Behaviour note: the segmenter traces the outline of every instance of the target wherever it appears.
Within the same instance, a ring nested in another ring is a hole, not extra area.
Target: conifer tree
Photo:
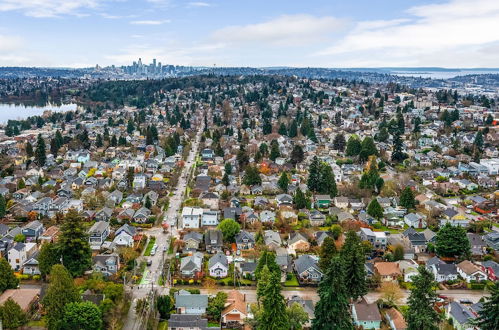
[[[379,220],[380,219],[383,217],[383,209],[379,203],[376,198],[373,198],[371,202],[370,202],[368,206],[367,213],[371,216]]]
[[[88,235],[82,219],[79,215],[76,210],[70,210],[66,215],[63,223],[61,227],[61,234],[58,242],[62,259],[62,263],[73,276],[81,276],[91,265],[91,251],[88,239]]]
[[[33,153],[34,153],[32,144],[28,141],[26,144],[26,154],[28,158],[29,158],[33,157]]]
[[[261,299],[261,310],[258,316],[258,330],[265,330],[288,329],[289,324],[285,300],[281,293],[280,272],[270,272],[268,284],[263,289],[263,293]]]
[[[287,191],[289,184],[289,177],[287,172],[285,170],[281,175],[278,181],[278,185],[280,189],[284,192],[288,192]]]
[[[361,150],[361,143],[357,137],[353,135],[348,139],[348,140],[346,148],[346,155],[349,156],[358,156]]]
[[[298,188],[295,193],[293,200],[294,203],[297,209],[301,209],[306,208],[309,206],[309,201],[307,197],[305,195],[300,188]]]
[[[3,195],[0,195],[0,218],[4,217],[6,213],[6,200]]]
[[[346,239],[344,244],[340,253],[344,265],[345,277],[345,283],[347,290],[348,296],[354,300],[366,294],[367,290],[365,264],[365,257],[364,250],[359,237],[354,231],[349,231],[346,235]]]
[[[41,135],[42,134],[39,134],[37,139],[37,143],[35,155],[35,159],[38,166],[44,166],[46,161],[46,147],[45,142]]]
[[[476,324],[483,330],[494,330],[499,329],[499,282],[496,281],[494,285],[490,288],[490,296],[485,298],[486,299],[480,312]]]
[[[354,329],[349,311],[349,295],[347,291],[347,285],[344,280],[346,276],[342,260],[336,255],[331,261],[327,271],[320,283],[318,290],[319,300],[315,307],[315,317],[312,321],[312,330],[321,330],[325,329],[338,330],[347,330]]]
[[[325,274],[329,268],[330,265],[334,256],[336,256],[338,252],[336,248],[335,241],[332,237],[328,236],[324,239],[324,240],[320,248],[319,257],[319,266],[322,272]]]
[[[414,194],[411,188],[410,187],[406,187],[402,192],[400,198],[400,205],[409,210],[410,209],[414,209],[416,206],[416,202]]]
[[[408,330],[419,330],[423,329],[428,330],[435,330],[439,329],[438,324],[440,318],[439,314],[435,311],[434,306],[437,299],[436,289],[437,284],[434,280],[434,275],[423,266],[419,266],[418,271],[419,274],[412,277],[412,281],[413,285],[408,300],[409,309],[407,315]]]
[[[319,190],[320,182],[320,175],[321,165],[317,156],[314,156],[309,168],[309,174],[307,182],[308,189],[313,192],[317,192]]]

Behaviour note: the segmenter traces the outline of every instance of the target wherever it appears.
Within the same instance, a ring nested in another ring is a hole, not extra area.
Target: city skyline
[[[361,67],[458,67],[462,68],[499,67],[499,37],[496,32],[499,26],[499,5],[498,1],[482,0],[472,2],[460,0],[441,1],[419,0],[407,4],[397,1],[378,1],[374,4],[364,0],[353,3],[319,0],[304,3],[277,1],[272,2],[254,1],[249,4],[226,1],[211,1],[145,0],[141,1],[111,0],[0,0],[0,66],[87,67],[117,65],[128,65],[140,58],[147,64],[155,58],[164,64],[195,66],[244,66],[258,67],[275,66],[352,68]]]

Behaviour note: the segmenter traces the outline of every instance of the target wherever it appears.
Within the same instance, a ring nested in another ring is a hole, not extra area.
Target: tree
[[[374,140],[370,137],[365,137],[361,144],[361,149],[359,155],[359,159],[362,161],[367,161],[370,155],[378,155],[378,151],[374,143]]]
[[[284,171],[281,175],[277,183],[279,187],[283,192],[287,192],[287,191],[289,184],[289,178],[288,173]]]
[[[233,169],[231,163],[227,162],[229,163],[227,163],[224,165],[224,169],[225,173],[228,173],[226,174],[231,175],[233,171]]]
[[[133,121],[130,119],[129,118],[127,125],[127,132],[128,134],[132,134],[134,132],[135,128]]]
[[[475,148],[479,151],[481,151],[483,147],[484,141],[482,130],[481,132],[480,130],[476,133],[475,138],[473,144]]]
[[[304,152],[301,146],[299,145],[295,145],[291,153],[290,160],[293,165],[295,165],[302,162],[304,158]]]
[[[341,133],[340,133],[336,135],[333,141],[333,145],[334,149],[339,151],[342,152],[344,151],[346,142],[344,135]]]
[[[73,302],[66,305],[64,309],[64,313],[63,318],[61,322],[62,326],[60,327],[63,329],[95,329],[97,330],[102,329],[102,315],[100,311],[98,306],[91,302],[86,301],[84,302]]]
[[[298,126],[296,120],[293,120],[290,125],[288,132],[288,136],[291,138],[293,138],[297,136],[298,130]]]
[[[280,268],[276,261],[276,255],[273,251],[263,250],[260,255],[260,256],[258,260],[257,266],[255,269],[255,276],[258,281],[260,281],[262,277],[261,273],[262,273],[264,267],[266,266],[269,270],[270,272],[275,273],[279,273],[280,275]]]
[[[337,251],[334,239],[331,237],[327,236],[324,240],[320,248],[319,256],[319,260],[318,264],[322,272],[325,273],[328,269],[333,258],[333,257],[337,255]]]
[[[103,147],[103,141],[102,136],[101,134],[97,134],[96,139],[95,145],[98,149],[99,148]]]
[[[256,166],[248,166],[245,171],[245,173],[243,177],[243,183],[250,186],[253,185],[260,185],[262,182],[262,178],[261,180],[260,174]]]
[[[228,172],[225,172],[222,178],[222,184],[227,187],[227,185],[228,187],[230,183],[230,179],[228,174],[226,173]]]
[[[275,140],[273,140],[271,144],[271,149],[269,157],[272,161],[275,161],[277,158],[281,156],[280,153],[278,142]]]
[[[485,124],[487,125],[491,125],[493,123],[494,119],[492,115],[490,114],[488,114],[487,118],[486,116]]]
[[[39,134],[37,139],[37,143],[35,155],[35,160],[37,164],[41,167],[45,165],[46,159],[46,147],[45,142],[41,135],[42,134]]]
[[[38,257],[38,264],[40,272],[42,277],[44,277],[49,274],[53,265],[60,263],[61,256],[57,245],[53,243],[46,243],[42,244]]]
[[[4,258],[0,258],[0,293],[1,293],[8,289],[13,289],[17,288],[19,281],[14,274],[14,272],[7,260]]]
[[[17,329],[21,327],[27,323],[27,316],[25,312],[21,308],[18,303],[16,303],[13,299],[9,297],[6,301],[0,308],[0,317],[3,328],[8,329]]]
[[[383,282],[381,285],[380,289],[381,297],[389,306],[393,307],[399,304],[401,300],[404,296],[402,291],[400,287],[397,283],[391,282]]]
[[[256,277],[257,279],[257,291],[256,289],[257,299],[258,303],[260,304],[263,297],[265,293],[266,287],[268,286],[270,279],[271,273],[267,265],[263,265],[263,267],[259,273],[258,277]]]
[[[414,209],[416,205],[416,202],[414,194],[411,188],[410,187],[406,187],[402,192],[400,198],[400,205],[409,210],[410,209]]]
[[[34,153],[32,144],[28,141],[26,144],[26,149],[25,147],[27,157],[29,158],[33,157],[33,153]]]
[[[319,159],[315,155],[309,167],[309,174],[307,182],[308,189],[313,192],[317,192],[320,188],[321,180],[320,176],[321,166]]]
[[[6,201],[3,195],[0,195],[0,218],[4,217],[6,213]]]
[[[263,295],[261,299],[261,303],[262,309],[258,316],[258,330],[288,329],[288,316],[286,312],[286,305],[285,300],[281,293],[280,272],[270,272],[270,275],[268,283],[263,290]]]
[[[240,229],[240,225],[235,220],[231,219],[223,219],[225,220],[221,221],[218,227],[222,232],[224,240],[228,241],[229,242],[234,242],[235,240],[235,236],[239,233]]]
[[[393,256],[395,261],[403,260],[404,258],[404,254],[405,254],[403,245],[400,244],[396,244],[393,251]]]
[[[348,140],[346,150],[346,155],[349,156],[358,156],[361,150],[361,142],[360,142],[358,137],[354,135],[352,135]]]
[[[65,314],[65,306],[71,303],[80,302],[81,298],[78,290],[68,270],[63,265],[53,265],[50,275],[50,280],[46,295],[43,299],[42,303],[47,314],[47,321],[48,329],[65,329],[61,321],[62,321]]]
[[[309,319],[309,315],[308,314],[300,304],[296,302],[293,302],[286,310],[287,315],[289,324],[289,328],[287,329],[294,330],[301,330],[306,323],[307,323]]]
[[[486,299],[481,310],[479,311],[479,315],[476,324],[483,330],[494,330],[499,329],[499,282],[496,281],[494,285],[490,289],[491,296],[484,298]]]
[[[308,198],[305,195],[300,188],[297,188],[297,189],[294,196],[293,201],[297,209],[309,208],[310,202]]]
[[[407,156],[403,151],[403,143],[402,141],[400,132],[396,131],[394,135],[393,144],[393,149],[391,159],[395,162],[401,162],[407,158]]]
[[[389,137],[389,133],[386,127],[382,127],[379,132],[377,136],[377,140],[380,142],[385,142],[387,141]]]
[[[88,239],[87,229],[84,226],[84,222],[76,210],[72,209],[66,214],[61,228],[61,232],[58,243],[60,252],[62,256],[62,263],[73,276],[81,276],[91,265],[91,251]]]
[[[216,295],[215,297],[210,297],[208,303],[207,310],[207,314],[210,318],[211,319],[216,321],[220,321],[222,311],[224,310],[227,298],[227,294],[225,292],[219,291]]]
[[[418,275],[412,276],[412,281],[413,285],[408,300],[409,309],[407,315],[408,330],[418,330],[422,329],[429,330],[437,330],[440,318],[439,314],[435,311],[434,307],[437,297],[436,290],[437,284],[434,280],[434,275],[421,265],[418,269]]]
[[[354,231],[347,232],[345,242],[340,253],[344,266],[346,288],[349,297],[355,300],[367,293],[366,275],[365,266],[365,257],[364,250],[359,237]]]
[[[162,295],[157,297],[156,305],[161,319],[165,320],[169,319],[171,310],[173,306],[171,297],[168,295]]]
[[[332,198],[336,197],[338,192],[334,173],[331,166],[323,162],[320,166],[320,181],[318,189],[318,193],[327,194]]]
[[[279,134],[284,136],[287,135],[287,130],[286,125],[282,122],[281,121],[278,131]]]
[[[345,280],[346,275],[344,269],[344,262],[337,256],[332,259],[329,267],[319,285],[318,291],[319,299],[315,307],[315,317],[312,321],[312,329],[315,330],[329,329],[342,330],[354,329],[349,311],[349,296]]]
[[[456,258],[467,257],[470,253],[470,243],[466,234],[466,230],[459,226],[453,226],[449,223],[446,223],[437,233],[436,237],[435,246],[437,254],[441,257]]]
[[[383,213],[384,211],[380,204],[379,203],[376,198],[373,198],[369,204],[368,206],[367,213],[371,216],[379,220],[380,219],[383,217]]]

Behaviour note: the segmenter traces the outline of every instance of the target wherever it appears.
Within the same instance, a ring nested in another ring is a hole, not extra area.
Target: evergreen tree
[[[9,297],[1,307],[0,305],[0,317],[3,328],[8,329],[18,329],[27,323],[28,319],[26,314],[18,304],[13,299]]]
[[[470,255],[470,243],[468,238],[466,234],[466,230],[459,226],[453,226],[449,223],[446,223],[437,233],[436,237],[435,246],[437,254],[441,257],[452,258],[459,258],[466,257]]]
[[[298,130],[298,126],[296,120],[293,120],[290,125],[288,132],[288,136],[291,138],[293,138],[297,136]]]
[[[299,145],[295,145],[291,153],[290,160],[293,165],[295,165],[302,162],[304,158],[304,152],[301,146]]]
[[[127,132],[128,134],[132,134],[135,130],[135,127],[133,121],[130,119],[129,118],[127,125]]]
[[[46,295],[43,299],[42,303],[47,314],[47,321],[48,329],[53,330],[64,329],[62,322],[64,315],[66,305],[71,303],[78,302],[81,300],[79,292],[68,270],[63,265],[53,265],[50,275],[50,280]]]
[[[319,193],[328,194],[332,198],[336,197],[338,192],[334,173],[331,166],[325,163],[320,164],[320,181],[318,189]]]
[[[103,145],[103,141],[102,136],[101,134],[97,134],[96,140],[96,144],[95,144],[97,148],[101,148]]]
[[[17,288],[19,281],[15,275],[14,276],[14,272],[9,263],[5,258],[0,258],[0,293],[2,293],[6,290],[9,289],[13,289]]]
[[[287,135],[287,129],[284,123],[282,122],[281,122],[278,132],[279,134],[284,136]]]
[[[26,154],[28,158],[29,158],[33,157],[34,151],[33,153],[33,148],[30,142],[28,141],[26,144]]]
[[[271,273],[267,265],[264,265],[258,277],[256,278],[258,279],[257,284],[257,291],[256,289],[258,303],[260,304],[262,299],[263,299],[265,292],[270,280]]]
[[[278,181],[278,185],[282,191],[286,193],[289,185],[289,178],[288,173],[284,171],[281,175]]]
[[[170,313],[173,307],[173,305],[172,298],[168,295],[162,295],[157,297],[156,304],[159,314],[161,319],[166,320],[170,318]]]
[[[402,192],[400,198],[400,205],[409,210],[410,209],[414,209],[416,206],[416,202],[414,194],[411,188],[410,187],[406,187]]]
[[[339,151],[342,152],[343,152],[345,148],[346,142],[344,135],[341,133],[340,133],[336,135],[333,141],[333,145],[334,149]]]
[[[55,136],[55,140],[59,149],[61,147],[64,145],[64,139],[60,131],[61,130],[57,130]]]
[[[308,189],[313,192],[315,192],[319,191],[321,182],[320,175],[321,165],[317,156],[314,156],[309,168],[309,174],[307,182]]]
[[[481,131],[480,130],[476,133],[475,138],[474,143],[473,143],[476,150],[481,151],[482,151],[484,143],[483,135]]]
[[[403,148],[403,143],[399,132],[394,133],[393,148],[392,155],[391,157],[392,161],[397,162],[401,162],[407,158],[407,156],[403,151],[402,146]]]
[[[389,136],[389,135],[388,131],[386,127],[382,127],[377,135],[377,141],[382,142],[386,142],[388,140]]]
[[[248,166],[245,171],[245,174],[243,178],[243,184],[245,184],[250,186],[255,185],[260,185],[262,182],[262,178],[261,180],[260,174],[256,166]]]
[[[374,143],[374,140],[370,137],[365,137],[361,144],[361,150],[359,154],[359,159],[362,161],[367,161],[369,156],[373,155],[377,155],[378,153],[377,149]]]
[[[35,155],[35,160],[38,165],[38,166],[42,167],[45,165],[46,159],[46,147],[45,142],[41,135],[42,134],[39,134],[37,139],[37,143]]]
[[[371,202],[370,202],[368,206],[367,213],[371,216],[379,220],[383,217],[383,209],[379,203],[376,198],[373,198]]]
[[[346,239],[341,251],[340,254],[344,265],[346,289],[349,297],[355,300],[367,293],[366,275],[365,266],[365,260],[366,260],[363,247],[359,237],[353,230],[346,233]]]
[[[231,175],[233,170],[231,163],[227,163],[224,165],[224,169],[225,173],[228,173],[226,174]]]
[[[228,174],[226,173],[228,172],[225,172],[222,178],[222,184],[227,187],[227,185],[228,187],[230,183],[230,179]]]
[[[299,209],[308,208],[310,203],[308,199],[305,195],[300,188],[298,188],[295,193],[293,200],[294,203],[297,209]]]
[[[331,259],[329,267],[319,285],[318,291],[319,299],[315,307],[315,317],[312,321],[312,330],[321,330],[325,329],[336,330],[345,330],[354,329],[349,310],[349,295],[347,291],[347,285],[344,280],[346,276],[344,269],[343,263],[338,256]]]
[[[479,311],[479,315],[476,324],[480,329],[485,330],[495,330],[499,329],[499,283],[497,280],[494,285],[490,289],[490,296],[485,298],[482,309]]]
[[[349,156],[358,156],[361,150],[361,143],[357,137],[353,135],[348,139],[348,140],[346,148],[346,155]]]
[[[261,299],[261,310],[258,316],[258,330],[265,330],[288,329],[289,322],[286,310],[286,303],[284,298],[281,293],[280,273],[275,272],[271,272],[268,283],[263,290],[263,295]]]
[[[61,234],[58,243],[60,252],[62,256],[62,263],[73,276],[80,276],[91,267],[91,251],[88,239],[87,231],[84,225],[84,222],[76,210],[70,210],[66,215],[63,223],[61,227]]]
[[[54,243],[48,243],[42,244],[38,257],[38,264],[41,275],[44,279],[51,271],[53,265],[61,263],[61,255],[58,246]]]
[[[280,154],[278,142],[276,140],[272,140],[271,145],[271,150],[269,158],[273,161],[275,161],[277,158],[281,156]]]
[[[3,195],[0,195],[0,218],[3,218],[5,216],[6,212],[6,201]]]
[[[57,157],[58,151],[59,149],[55,140],[56,139],[52,139],[50,142],[50,148],[51,154],[55,157]]]
[[[324,273],[325,274],[329,268],[332,261],[333,257],[337,255],[337,251],[335,243],[335,241],[332,237],[328,236],[324,239],[324,240],[320,248],[319,256],[319,260],[318,264],[323,274]]]
[[[409,309],[407,315],[408,330],[419,330],[423,329],[428,330],[435,330],[439,329],[438,324],[440,320],[439,314],[435,311],[434,306],[437,299],[436,289],[437,284],[434,280],[433,274],[421,265],[418,269],[419,274],[412,277],[412,284],[413,284],[408,301]]]
[[[272,132],[272,125],[269,119],[266,118],[264,121],[262,129],[262,133],[265,135],[271,134]]]
[[[258,261],[257,266],[255,269],[255,276],[258,282],[259,281],[260,281],[262,277],[262,273],[265,266],[268,268],[271,273],[281,274],[280,273],[280,268],[276,261],[276,255],[273,251],[263,250],[260,255]]]

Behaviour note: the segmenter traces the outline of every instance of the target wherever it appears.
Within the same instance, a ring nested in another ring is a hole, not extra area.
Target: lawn
[[[374,229],[374,231],[381,231],[385,232],[387,231],[391,233],[399,233],[403,230],[400,229],[390,228],[386,226],[379,226],[381,227],[376,226]]]
[[[156,241],[156,238],[152,236],[150,238],[144,253],[144,256],[150,256],[151,254],[152,249]]]
[[[299,285],[299,283],[295,275],[296,274],[291,274],[291,279],[285,281],[284,286],[289,287],[298,287]]]
[[[219,322],[209,321],[208,320],[208,324],[207,322],[208,327],[215,327],[219,328],[220,327],[220,323]]]

